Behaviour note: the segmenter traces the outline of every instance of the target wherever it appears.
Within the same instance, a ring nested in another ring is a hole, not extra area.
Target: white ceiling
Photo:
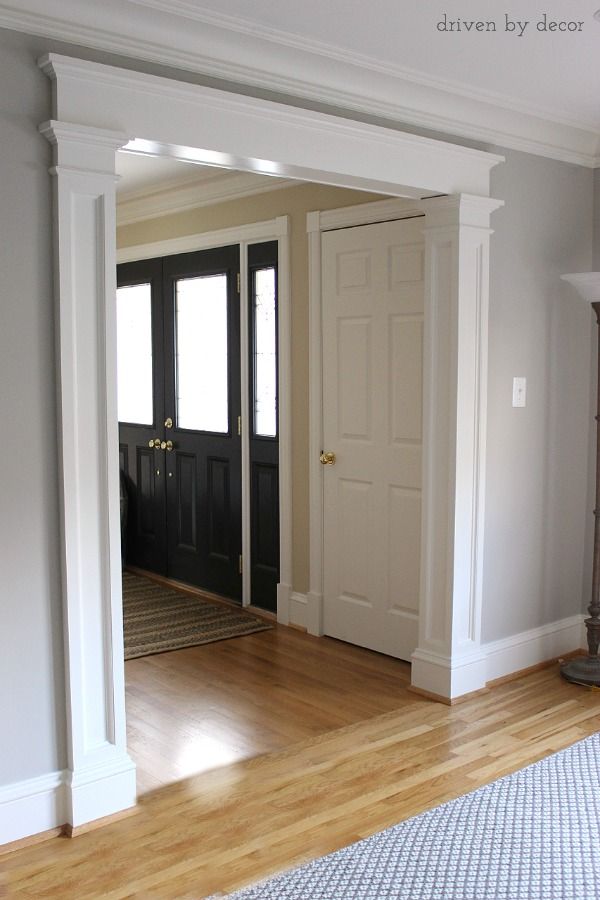
[[[594,18],[600,0],[389,0],[187,0],[37,0],[0,0],[0,25],[252,85],[404,122],[588,165],[600,165],[600,22]],[[436,26],[445,12],[452,21],[495,21],[496,32],[440,32]],[[549,20],[584,22],[580,33],[542,32],[535,26],[545,13]],[[522,37],[505,31],[505,15],[530,22]]]
[[[142,4],[172,10],[200,20],[203,10],[210,10],[222,24],[258,32],[267,28],[275,40],[293,36],[321,44],[321,52],[335,54],[336,49],[362,55],[378,66],[404,69],[404,74],[444,82],[449,90],[456,89],[470,93],[490,92],[511,105],[524,104],[541,113],[600,129],[600,22],[593,18],[600,5],[600,0],[554,0],[510,2],[503,0],[369,0],[365,3],[348,0],[282,0],[205,0],[200,4],[190,0],[141,0]],[[495,21],[497,32],[440,32],[437,27],[445,12],[452,21]],[[536,26],[546,12],[548,21],[583,21],[581,33],[539,31]],[[505,13],[514,21],[530,21],[521,37],[505,30]]]
[[[142,156],[130,153],[118,152],[116,159],[116,171],[119,178],[117,185],[117,193],[122,196],[154,188],[159,185],[164,186],[181,183],[185,180],[195,180],[200,181],[211,177],[220,171],[211,167],[191,164],[167,158]]]

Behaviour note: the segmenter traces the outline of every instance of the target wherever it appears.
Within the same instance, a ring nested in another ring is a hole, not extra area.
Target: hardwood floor
[[[264,633],[129,661],[125,665],[129,750],[137,765],[138,795],[208,770],[282,749],[303,740],[398,708],[400,696],[403,704],[416,702],[404,692],[410,681],[410,665],[335,640],[314,638],[291,628],[275,628]]]
[[[92,898],[201,898],[218,891],[231,891],[298,862],[324,854],[526,765],[599,729],[600,693],[563,682],[555,666],[520,678],[451,708],[408,692],[408,665],[326,639],[316,639],[281,627],[256,635],[128,663],[127,674],[132,753],[138,762],[142,786],[176,778],[196,767],[200,774],[144,794],[133,815],[72,839],[58,838],[0,857],[0,893],[12,898],[48,897],[69,900]]]

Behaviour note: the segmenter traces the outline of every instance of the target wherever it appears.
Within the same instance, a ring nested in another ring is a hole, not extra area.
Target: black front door
[[[165,412],[173,427],[166,429],[166,438],[174,448],[165,452],[166,482],[168,575],[174,578],[241,601],[241,441],[238,425],[241,413],[240,378],[240,323],[237,284],[239,268],[239,249],[238,245],[166,258],[163,262],[163,294],[165,302]]]
[[[240,351],[238,279],[239,247],[235,246],[118,266],[119,406],[121,465],[129,484],[130,508],[128,521],[127,562],[240,601],[241,597],[241,442],[239,434],[240,398]],[[151,299],[133,301],[134,293]],[[142,359],[137,374],[133,361]]]

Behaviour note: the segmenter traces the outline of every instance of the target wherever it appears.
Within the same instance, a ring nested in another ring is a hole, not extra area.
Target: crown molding
[[[195,178],[165,183],[121,194],[117,197],[117,225],[120,226],[182,212],[192,209],[214,205],[293,186],[298,183],[290,179],[280,179],[240,172],[233,172],[201,179]]]
[[[552,109],[526,103],[519,99],[450,79],[437,77],[388,61],[382,62],[374,57],[345,49],[337,45],[256,23],[242,17],[234,16],[203,8],[191,0],[126,0],[130,4],[162,12],[250,37],[341,62],[352,66],[377,72],[453,95],[458,95],[478,101],[488,102],[500,107],[584,130],[594,130],[594,123],[563,115],[559,115]]]
[[[0,1],[0,26],[197,73],[331,107],[339,112],[351,112],[426,129],[593,168],[600,164],[600,134],[596,125],[569,120],[496,95],[444,83],[400,67],[386,64],[321,43],[262,28],[242,20],[196,9],[186,0],[131,0],[102,22],[102,7],[97,7],[92,20],[75,0],[61,0],[61,17],[48,14],[45,0],[22,0],[18,9]],[[151,7],[170,14],[158,22],[141,14],[142,7]],[[191,28],[190,20],[197,19],[202,28]]]

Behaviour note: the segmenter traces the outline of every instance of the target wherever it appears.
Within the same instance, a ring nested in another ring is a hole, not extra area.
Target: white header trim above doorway
[[[400,131],[210,88],[50,53],[38,61],[44,72],[59,85],[54,116],[62,121],[127,132],[129,136],[128,150],[287,178],[314,181],[392,195],[419,197],[426,194],[472,193],[489,197],[489,171],[503,160],[501,156]]]

